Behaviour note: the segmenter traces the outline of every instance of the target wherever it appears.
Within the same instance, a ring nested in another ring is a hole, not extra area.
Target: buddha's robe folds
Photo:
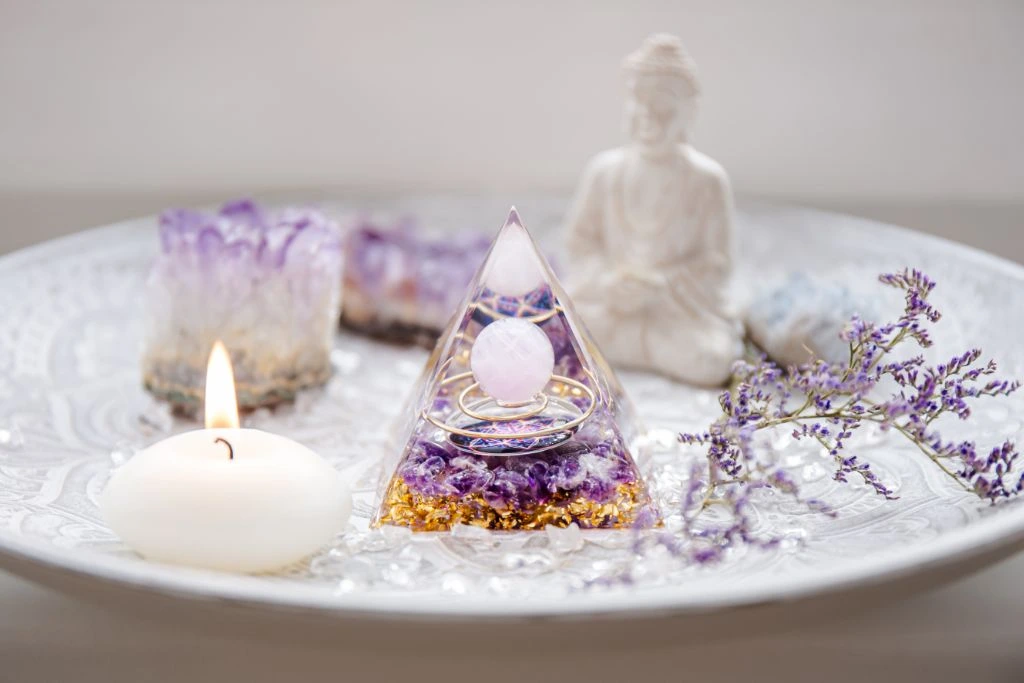
[[[679,380],[701,385],[720,385],[729,378],[733,364],[742,354],[742,330],[725,297],[732,268],[732,199],[726,174],[715,162],[686,146],[678,158],[655,168],[627,148],[609,151],[595,158],[584,175],[568,227],[568,241],[572,296],[579,314],[609,360],[621,366],[655,371]]]

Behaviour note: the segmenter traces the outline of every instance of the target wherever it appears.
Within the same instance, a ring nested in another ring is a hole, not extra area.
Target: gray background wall
[[[299,0],[295,2],[82,0],[77,2],[0,0],[0,251],[84,227],[182,202],[201,202],[267,189],[300,191],[487,190],[514,196],[518,190],[571,189],[589,155],[621,142],[619,60],[653,30],[682,35],[698,63],[706,93],[695,142],[729,168],[739,193],[845,209],[926,229],[1021,257],[1018,218],[1024,199],[1024,39],[1024,3],[1007,0],[720,1],[540,2],[497,3],[395,0],[367,3]]]

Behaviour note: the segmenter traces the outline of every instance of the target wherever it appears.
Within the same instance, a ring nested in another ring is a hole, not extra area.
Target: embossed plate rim
[[[260,608],[307,611],[340,617],[403,617],[496,618],[617,616],[622,617],[661,614],[696,614],[766,603],[782,603],[857,588],[869,588],[933,569],[964,563],[1001,547],[1011,553],[1024,549],[1024,506],[1015,508],[905,549],[888,550],[823,571],[809,571],[787,576],[750,576],[744,583],[701,584],[694,589],[657,587],[571,595],[552,603],[528,603],[510,596],[455,597],[448,595],[418,596],[414,602],[404,595],[332,595],[319,586],[290,583],[275,584],[272,589],[257,578],[163,565],[120,561],[97,553],[77,554],[60,551],[45,543],[0,531],[0,567],[32,580],[33,574],[16,560],[161,595],[205,601],[233,601]]]
[[[402,617],[497,619],[532,617],[582,617],[600,615],[622,617],[658,614],[694,614],[759,604],[792,601],[884,584],[935,569],[953,570],[999,550],[1006,554],[1024,548],[1024,505],[1010,504],[990,515],[907,546],[891,546],[870,555],[822,567],[813,566],[785,575],[748,575],[744,581],[614,590],[571,595],[552,603],[526,602],[511,596],[417,596],[414,602],[400,594],[333,594],[322,586],[285,582],[269,584],[263,579],[127,561],[115,557],[60,549],[44,541],[0,530],[0,566],[32,580],[45,573],[76,577],[143,592],[205,602],[230,601],[260,609],[310,612],[339,618]],[[899,228],[865,220],[859,221],[876,232],[927,243],[932,250],[945,251],[1019,284],[1024,283],[1024,267],[978,250]],[[11,267],[57,250],[65,253],[104,236],[151,226],[153,218],[147,217],[88,231],[16,252],[0,258],[0,268]],[[778,211],[831,216],[835,214],[783,207]]]

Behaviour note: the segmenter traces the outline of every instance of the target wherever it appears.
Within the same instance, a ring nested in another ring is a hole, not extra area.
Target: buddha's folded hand
[[[611,272],[606,291],[611,308],[618,313],[636,312],[650,308],[656,305],[661,295],[666,291],[667,283],[660,274],[626,270],[619,270]]]

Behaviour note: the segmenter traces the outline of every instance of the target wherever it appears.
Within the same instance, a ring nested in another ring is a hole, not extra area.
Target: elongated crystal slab
[[[479,234],[463,234],[433,239],[423,235],[411,221],[402,221],[391,228],[365,221],[355,225],[346,237],[342,319],[343,325],[356,331],[390,341],[419,344],[431,348],[461,302],[462,294],[487,252],[489,241]]]

